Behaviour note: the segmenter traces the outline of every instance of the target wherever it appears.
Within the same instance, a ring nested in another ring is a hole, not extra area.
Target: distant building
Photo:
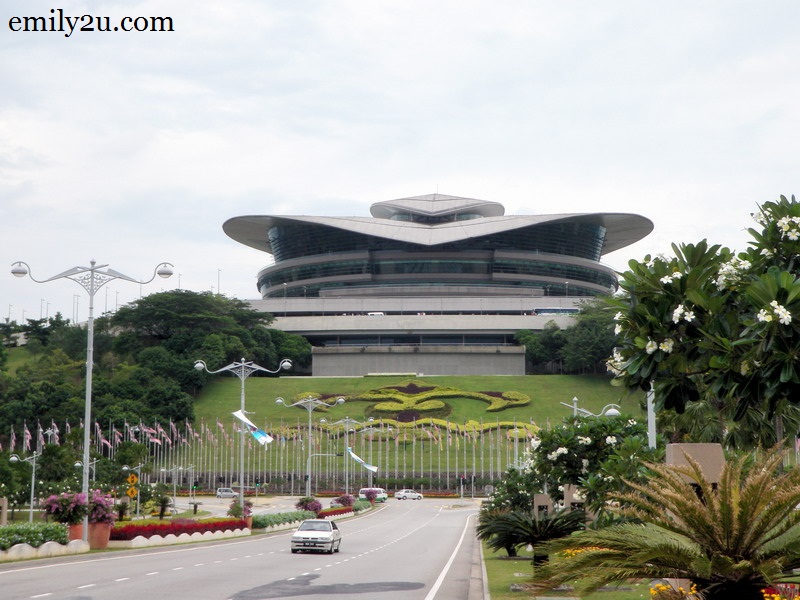
[[[583,298],[611,293],[618,288],[615,271],[599,262],[602,256],[640,240],[653,230],[653,222],[636,214],[606,213],[507,216],[501,203],[436,194],[374,203],[369,217],[281,216],[239,216],[226,221],[222,228],[232,239],[272,255],[275,263],[257,273],[257,286],[263,299],[252,303],[254,308],[275,314],[277,328],[306,336],[314,347],[313,375],[360,375],[377,372],[441,374],[478,373],[524,373],[524,350],[514,344],[513,334],[520,329],[540,329],[551,319],[566,327]]]

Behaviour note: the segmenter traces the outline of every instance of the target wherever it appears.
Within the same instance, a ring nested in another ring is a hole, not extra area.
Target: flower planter
[[[68,525],[68,538],[70,541],[75,540],[81,540],[83,535],[83,526],[82,522],[77,524],[72,524]]]
[[[104,549],[108,547],[112,525],[111,523],[90,523],[88,527],[88,541],[91,549]]]

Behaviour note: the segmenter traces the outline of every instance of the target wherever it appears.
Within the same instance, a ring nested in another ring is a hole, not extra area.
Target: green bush
[[[300,511],[296,511],[281,513],[253,515],[253,528],[263,528],[295,522],[301,521],[308,519],[316,518],[316,513],[312,511]]]
[[[7,550],[12,546],[25,543],[33,547],[39,547],[50,540],[62,544],[68,544],[68,531],[66,526],[58,523],[23,523],[25,524],[10,525],[0,528],[0,550]]]

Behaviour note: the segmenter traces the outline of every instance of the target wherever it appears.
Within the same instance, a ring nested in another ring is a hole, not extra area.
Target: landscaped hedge
[[[252,525],[254,529],[259,528],[263,528],[295,522],[307,519],[316,518],[316,513],[312,511],[292,511],[290,512],[254,515]]]
[[[116,541],[128,541],[140,536],[147,538],[157,535],[164,537],[169,534],[179,535],[183,533],[191,534],[196,532],[203,533],[207,531],[224,531],[234,529],[242,529],[247,527],[247,522],[243,519],[229,519],[212,519],[196,521],[192,519],[175,519],[167,523],[146,523],[142,524],[128,523],[112,528],[110,539]]]
[[[353,512],[353,507],[336,507],[334,508],[327,508],[323,509],[317,513],[317,518],[325,518],[345,514]]]
[[[27,544],[33,547],[37,548],[49,541],[53,541],[62,544],[68,544],[68,531],[66,526],[58,523],[26,523],[9,525],[0,528],[0,550],[7,550],[12,546],[19,544]]]

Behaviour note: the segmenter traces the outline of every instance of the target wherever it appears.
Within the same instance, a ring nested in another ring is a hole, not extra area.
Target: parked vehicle
[[[406,500],[404,499],[422,500],[424,495],[412,489],[403,489],[395,492],[394,497],[397,499]]]
[[[388,495],[385,489],[381,488],[360,488],[358,496],[359,500],[367,500],[367,490],[374,490],[376,494],[375,497],[375,502],[386,502]]]
[[[239,495],[231,488],[217,488],[216,495],[217,498],[233,498]]]
[[[335,522],[324,519],[309,519],[302,522],[291,538],[291,552],[296,553],[300,551],[321,551],[330,554],[334,552],[339,552],[341,541],[341,533]]]

